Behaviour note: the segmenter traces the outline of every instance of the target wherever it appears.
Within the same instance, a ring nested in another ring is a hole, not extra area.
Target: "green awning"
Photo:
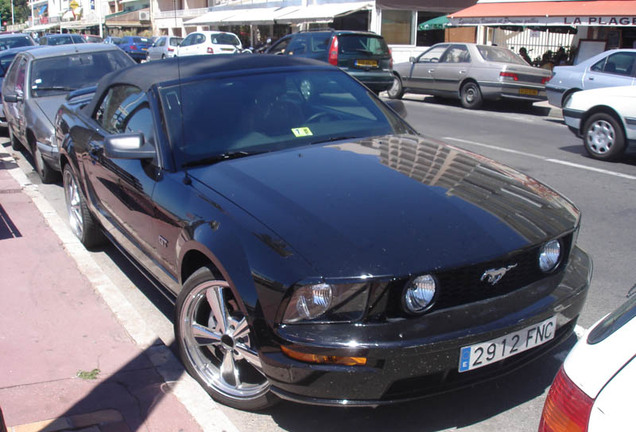
[[[417,26],[419,31],[435,30],[445,29],[449,24],[448,16],[440,16],[421,23]]]

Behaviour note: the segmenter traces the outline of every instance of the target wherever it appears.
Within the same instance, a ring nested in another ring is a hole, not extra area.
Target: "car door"
[[[467,46],[463,44],[453,44],[444,52],[434,70],[433,75],[435,89],[440,92],[458,94],[460,84],[467,75],[470,64],[470,55]]]
[[[160,37],[148,50],[148,60],[158,60],[162,58],[162,56],[163,48],[166,42],[166,37]]]
[[[138,132],[143,133],[145,143],[155,144],[155,132],[153,116],[146,94],[136,87],[129,85],[113,85],[106,93],[102,101],[92,118],[96,125],[96,130],[90,140],[87,151],[91,162],[84,162],[84,169],[93,193],[93,200],[97,208],[100,221],[106,230],[131,254],[142,261],[143,265],[155,275],[158,271],[155,264],[157,237],[155,231],[155,208],[151,197],[158,175],[157,162],[147,160],[110,158],[104,155],[104,138],[118,134]]]
[[[583,89],[589,89],[605,87],[624,86],[635,85],[636,61],[636,52],[616,52],[599,61],[590,67],[582,81]]]
[[[448,44],[434,46],[417,57],[411,65],[411,70],[407,77],[403,78],[404,86],[408,87],[417,92],[424,93],[436,91],[434,74],[437,67],[442,56],[449,46]]]
[[[184,56],[193,55],[196,49],[195,42],[199,36],[199,33],[191,33],[185,38],[179,47],[178,52],[178,56]]]
[[[27,96],[26,79],[28,60],[25,56],[18,55],[15,59],[7,74],[4,86],[3,108],[7,118],[8,126],[13,134],[24,144],[26,142],[24,138],[26,129],[26,122],[24,114],[24,100]]]

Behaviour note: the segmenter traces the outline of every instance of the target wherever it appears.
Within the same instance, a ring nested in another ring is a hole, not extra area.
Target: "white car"
[[[580,431],[597,432],[634,430],[634,409],[636,405],[636,308],[636,292],[623,305],[597,323],[575,346],[569,354],[552,385],[545,403],[538,432],[559,431]]]
[[[176,52],[176,56],[206,55],[207,54],[230,54],[243,52],[242,44],[240,40],[234,33],[213,31],[197,31],[189,34],[181,43]]]
[[[147,55],[147,61],[155,60],[159,60],[173,57],[179,45],[184,39],[179,37],[173,36],[161,36],[156,40],[150,48],[148,48]]]
[[[572,94],[563,109],[564,120],[570,130],[583,139],[584,146],[590,156],[596,159],[609,161],[618,159],[628,152],[636,150],[636,86],[624,86],[622,87],[611,87],[582,91]]]

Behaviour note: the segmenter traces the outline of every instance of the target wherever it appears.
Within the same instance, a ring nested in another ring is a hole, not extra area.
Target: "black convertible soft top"
[[[316,60],[287,56],[248,54],[232,54],[222,55],[202,55],[183,57],[179,57],[144,63],[124,68],[106,75],[100,80],[95,95],[96,96],[86,108],[89,112],[93,112],[97,103],[104,90],[114,84],[127,84],[136,86],[145,92],[155,85],[163,83],[173,82],[179,79],[187,79],[198,76],[219,73],[225,73],[233,71],[258,70],[299,66],[323,68],[333,68],[334,66]]]

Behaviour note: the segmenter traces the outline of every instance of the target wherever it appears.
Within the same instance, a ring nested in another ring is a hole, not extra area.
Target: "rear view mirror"
[[[151,159],[155,157],[155,150],[153,146],[145,142],[144,137],[142,133],[134,133],[130,134],[121,134],[106,138],[104,144],[104,155],[109,158],[132,159]]]

